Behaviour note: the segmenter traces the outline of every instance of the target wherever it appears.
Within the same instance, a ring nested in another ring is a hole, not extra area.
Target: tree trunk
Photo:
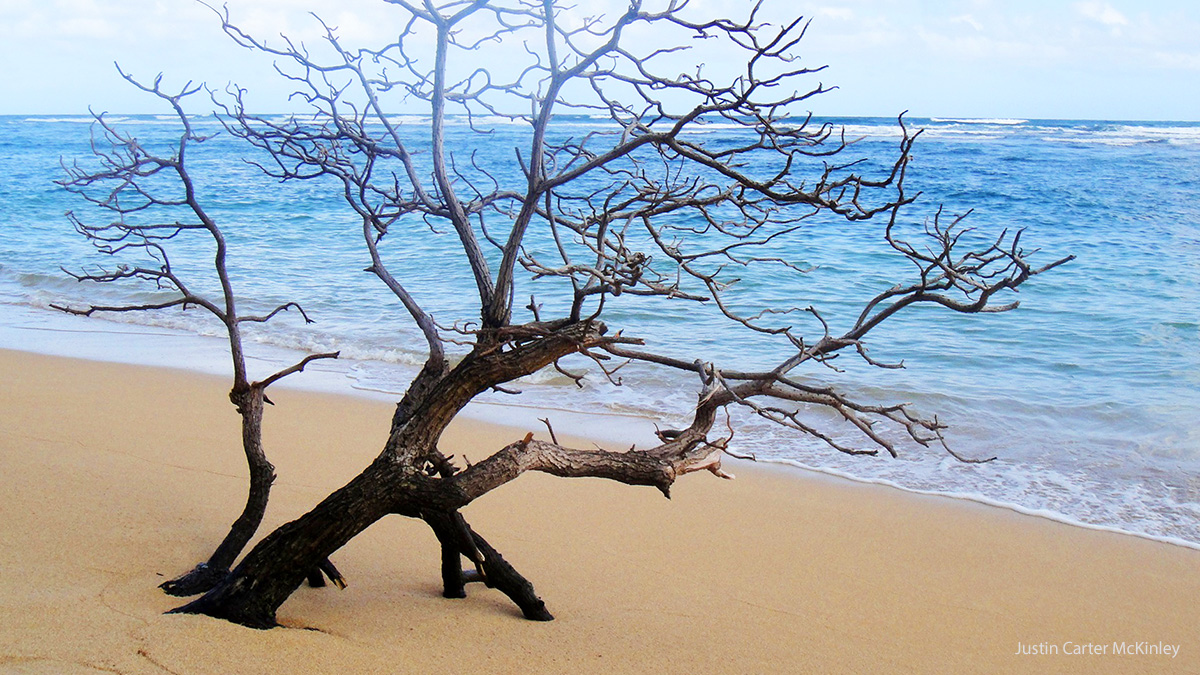
[[[256,532],[264,516],[275,475],[273,465],[268,461],[262,446],[263,391],[255,386],[243,391],[230,393],[242,419],[242,441],[249,469],[249,488],[247,502],[242,513],[235,521],[224,539],[206,562],[201,563],[185,575],[159,585],[167,594],[183,597],[207,592],[225,577],[236,559]]]
[[[589,321],[536,327],[525,344],[503,351],[499,342],[483,341],[449,373],[436,363],[424,369],[412,384],[393,421],[393,428],[383,452],[368,468],[301,518],[284,525],[260,542],[230,574],[203,596],[173,612],[204,614],[256,628],[275,627],[275,611],[320,563],[355,536],[386,515],[397,514],[417,518],[440,513],[429,522],[443,544],[442,569],[447,591],[460,594],[463,579],[451,572],[452,546],[474,560],[487,584],[507,593],[529,619],[546,620],[552,618],[528,581],[521,577],[501,556],[467,526],[456,511],[486,490],[493,483],[514,479],[519,471],[490,471],[468,483],[480,492],[464,491],[456,478],[433,477],[447,470],[446,461],[437,450],[437,441],[448,424],[471,399],[489,387],[533,372],[582,347],[605,331],[601,323]],[[488,467],[498,464],[517,466],[521,463],[493,461]],[[529,438],[519,444],[523,450],[529,445]],[[454,567],[462,578],[457,559]]]
[[[441,569],[443,584],[443,597],[455,599],[465,598],[467,594],[465,588],[467,577],[462,568],[463,551],[460,542],[461,536],[453,522],[453,515],[442,513],[425,513],[422,517],[430,526],[438,540],[441,548]],[[478,572],[475,576],[478,581],[483,579]]]
[[[207,561],[199,564],[189,572],[180,577],[159,585],[169,595],[185,597],[207,592],[228,575],[233,564],[257,531],[264,517],[275,476],[274,467],[267,459],[262,443],[262,423],[265,397],[262,387],[252,386],[242,391],[235,391],[230,394],[242,419],[242,442],[249,469],[249,485],[247,501],[242,513],[234,522],[226,536]],[[344,587],[344,579],[330,561],[323,560],[309,572],[310,585],[323,586],[326,575],[339,587]]]
[[[203,596],[172,612],[205,614],[255,628],[269,628],[276,625],[275,614],[277,609],[328,556],[381,518],[396,511],[398,492],[404,492],[405,476],[385,457],[381,457],[348,484],[331,495],[302,517],[282,526],[254,547],[234,570]]]

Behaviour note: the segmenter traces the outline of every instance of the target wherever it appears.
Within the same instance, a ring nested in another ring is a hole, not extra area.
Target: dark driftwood
[[[170,595],[189,596],[205,592],[225,577],[259,527],[265,513],[275,474],[262,445],[262,423],[266,388],[286,376],[303,370],[311,361],[338,357],[336,353],[314,354],[257,382],[249,379],[241,333],[241,324],[266,322],[282,312],[294,309],[309,323],[309,317],[297,303],[283,304],[264,316],[240,315],[227,266],[227,248],[224,233],[196,197],[196,187],[187,166],[188,149],[209,139],[196,133],[183,107],[183,100],[201,90],[188,84],[177,94],[170,94],[161,89],[161,76],[149,87],[122,73],[126,80],[170,105],[181,126],[181,133],[170,157],[156,154],[108,122],[103,115],[95,115],[92,147],[99,166],[63,165],[68,176],[58,183],[117,219],[101,225],[91,225],[72,213],[67,214],[80,234],[89,239],[101,253],[113,256],[140,251],[158,264],[154,266],[118,266],[92,273],[68,273],[78,280],[105,283],[138,280],[153,282],[161,290],[172,291],[178,297],[163,303],[117,306],[55,307],[69,313],[88,316],[98,312],[132,312],[171,308],[200,307],[220,320],[226,329],[233,371],[233,385],[229,396],[242,419],[241,442],[250,473],[246,506],[209,558],[179,577],[160,585]],[[168,249],[180,235],[201,234],[210,237],[216,249],[213,265],[222,293],[216,300],[192,291],[171,266]],[[155,220],[159,212],[169,214],[185,207],[196,219],[192,222]],[[315,578],[321,578],[322,571],[337,583],[343,582],[330,562],[324,561],[321,568],[314,567]]]
[[[439,539],[444,596],[463,597],[469,582],[480,581],[507,594],[530,620],[552,618],[530,584],[458,513],[462,507],[530,470],[565,477],[597,477],[656,488],[667,496],[678,477],[699,470],[727,477],[720,464],[733,432],[713,434],[724,410],[737,406],[850,454],[898,453],[898,442],[947,447],[941,423],[903,404],[862,401],[811,377],[843,356],[890,368],[867,352],[870,331],[908,307],[925,304],[969,314],[1013,309],[997,298],[1070,258],[1034,266],[1016,234],[981,242],[961,226],[962,217],[936,214],[916,233],[901,215],[916,198],[905,185],[915,134],[900,117],[896,154],[869,171],[841,130],[794,116],[824,90],[795,54],[807,25],[801,18],[780,24],[760,21],[756,5],[746,19],[694,17],[684,2],[653,10],[634,0],[620,16],[563,21],[559,2],[388,0],[402,15],[399,39],[378,49],[349,49],[329,25],[322,48],[256,38],[235,26],[226,11],[216,11],[232,40],[272,56],[310,110],[287,120],[253,114],[236,86],[217,99],[225,129],[260,152],[254,160],[266,174],[286,181],[331,180],[360,221],[369,267],[422,332],[427,361],[398,404],[384,449],[369,467],[306,514],[272,532],[206,594],[175,611],[205,614],[260,628],[275,626],[275,611],[330,555],[377,520],[393,514],[423,519]],[[624,450],[580,449],[527,436],[464,468],[439,452],[440,435],[467,403],[485,391],[510,391],[512,381],[551,366],[579,383],[584,375],[562,361],[585,359],[616,384],[623,364],[632,361],[690,373],[698,387],[687,428],[660,430],[657,446]],[[738,269],[772,265],[781,275],[804,275],[805,266],[782,257],[775,244],[812,227],[877,225],[880,241],[914,271],[867,302],[855,322],[835,327],[814,306],[743,307],[734,293]],[[632,296],[706,307],[743,330],[776,340],[775,367],[754,372],[653,350],[642,337],[605,327],[606,310]],[[475,282],[478,314],[438,324],[386,263],[389,235],[418,236],[423,228],[453,235],[458,259],[429,263],[463,265]],[[466,115],[481,144],[491,142],[480,116],[503,116],[527,124],[528,139],[512,154],[524,178],[508,188],[467,149],[456,154],[445,130],[451,113]],[[725,78],[701,67],[681,73],[670,61],[679,50],[719,44],[745,65]],[[561,316],[547,319],[533,296],[524,315],[517,307],[519,269],[560,297]],[[431,120],[416,133],[390,118],[386,103],[396,92],[425,103]],[[574,136],[554,133],[556,113],[586,112],[606,119],[594,131]],[[509,82],[479,67],[495,48],[521,64]],[[811,407],[831,411],[859,436],[853,442],[803,413]],[[207,306],[164,271],[120,271],[167,281],[184,294],[178,303]],[[627,36],[631,30],[654,30],[655,44],[633,44]],[[704,130],[714,121],[729,127],[719,144]],[[554,245],[538,249],[527,235],[536,228]],[[446,356],[449,343],[467,352],[457,363]]]

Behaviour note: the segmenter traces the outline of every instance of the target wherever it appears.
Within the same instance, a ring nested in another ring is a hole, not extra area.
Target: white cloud
[[[853,9],[846,8],[824,7],[816,9],[815,14],[820,17],[834,20],[851,21],[857,17]]]
[[[1162,67],[1176,69],[1200,71],[1200,53],[1166,52],[1161,51],[1153,53],[1153,58],[1156,63]]]
[[[70,38],[91,38],[104,39],[113,37],[119,33],[111,21],[104,17],[94,16],[75,16],[64,20],[57,24],[53,29],[56,34]]]
[[[1085,17],[1098,22],[1114,29],[1118,29],[1129,24],[1128,19],[1120,12],[1110,4],[1094,0],[1076,3],[1074,8]]]
[[[981,63],[1004,64],[1008,67],[1036,64],[1058,63],[1070,53],[1064,46],[1048,41],[1033,41],[986,35],[975,35],[956,33],[951,34],[923,29],[917,30],[917,36],[927,48],[930,58],[953,61],[966,59]]]
[[[978,32],[983,32],[984,28],[983,24],[970,14],[954,17],[950,19],[950,23],[963,23],[968,25]]]

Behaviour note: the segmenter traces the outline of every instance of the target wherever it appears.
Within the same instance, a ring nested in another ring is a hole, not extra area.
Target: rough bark
[[[456,512],[426,512],[422,517],[432,528],[441,545],[442,560],[443,598],[466,598],[465,584],[472,581],[481,582],[504,593],[521,609],[524,617],[530,620],[547,621],[554,619],[543,602],[537,595],[532,584],[526,579],[493,547],[467,524],[462,515]],[[469,558],[475,566],[473,570],[464,571],[461,562],[463,557]]]
[[[259,543],[225,579],[197,600],[174,611],[205,614],[258,628],[275,626],[275,611],[315,568],[341,546],[381,518],[392,513],[414,517],[430,512],[451,514],[472,499],[453,479],[435,478],[438,463],[437,440],[454,416],[481,391],[537,370],[567,354],[600,341],[604,325],[591,321],[555,325],[522,346],[505,349],[496,341],[476,348],[446,376],[433,367],[423,371],[413,389],[424,394],[411,397],[384,449],[369,468],[302,517],[283,526]],[[529,584],[497,555],[495,561],[486,556],[480,561],[485,578],[491,571],[498,588],[512,597],[531,618],[543,618],[548,614]]]
[[[231,526],[230,530],[208,559],[180,577],[163,583],[159,587],[170,596],[185,597],[199,594],[210,590],[229,574],[233,564],[257,531],[265,514],[275,476],[274,467],[268,460],[262,445],[262,421],[265,396],[262,386],[255,385],[231,392],[230,397],[242,418],[242,440],[249,471],[249,482],[247,502],[242,512]],[[317,587],[324,586],[326,576],[338,587],[345,587],[344,579],[332,562],[327,559],[318,563],[308,574],[310,585]]]
[[[532,584],[521,575],[483,538],[468,527],[471,536],[482,558],[483,576],[482,580],[487,586],[501,591],[517,605],[526,619],[534,621],[551,621],[554,617],[546,608],[545,603],[537,596]]]
[[[382,456],[351,482],[331,495],[302,517],[279,528],[254,547],[234,570],[204,596],[172,612],[205,614],[255,628],[269,628],[276,625],[275,611],[305,580],[309,573],[352,538],[383,517],[396,511],[398,499],[393,488],[407,484],[413,477],[405,475],[399,466]]]
[[[587,321],[542,324],[531,330],[532,339],[502,350],[500,342],[482,343],[445,376],[435,369],[424,370],[417,390],[427,394],[412,397],[380,456],[362,473],[296,521],[284,525],[254,547],[228,577],[202,597],[174,611],[205,614],[258,628],[275,626],[275,611],[320,562],[369,526],[390,513],[425,519],[442,545],[441,569],[446,597],[462,597],[469,575],[462,573],[458,556],[465,556],[476,564],[478,578],[509,596],[530,620],[548,620],[553,618],[532,587],[488,542],[472,530],[457,511],[478,497],[530,470],[561,476],[597,476],[630,484],[655,486],[668,496],[671,483],[683,473],[705,469],[719,474],[721,445],[706,442],[717,411],[728,399],[710,392],[700,400],[692,426],[671,435],[670,440],[651,450],[620,452],[573,449],[533,439],[531,434],[461,472],[448,472],[435,444],[445,428],[464,405],[485,389],[537,370],[567,354],[606,342],[603,324]]]
[[[461,541],[461,529],[455,521],[462,518],[460,514],[449,514],[438,512],[432,512],[421,515],[433,531],[439,542],[441,550],[441,572],[443,584],[443,598],[460,599],[466,597],[467,576],[462,567],[463,549]],[[476,577],[482,579],[481,575],[476,569]]]
[[[206,562],[201,563],[185,575],[159,585],[169,595],[184,597],[202,593],[210,589],[226,576],[236,559],[256,532],[264,516],[275,477],[274,467],[268,460],[261,444],[264,394],[260,387],[250,387],[240,391],[232,391],[230,396],[241,417],[243,447],[249,470],[249,484],[247,502],[242,512],[232,525],[228,533]]]

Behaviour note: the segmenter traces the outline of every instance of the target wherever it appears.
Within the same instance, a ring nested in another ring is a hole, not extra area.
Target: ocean
[[[906,363],[904,370],[882,370],[846,360],[842,373],[818,367],[798,376],[833,384],[868,401],[905,402],[950,424],[947,438],[960,455],[998,457],[989,464],[962,464],[938,449],[901,444],[899,457],[852,457],[764,420],[735,416],[733,450],[759,459],[929,493],[980,501],[1056,519],[1200,548],[1200,123],[938,118],[906,120],[925,131],[916,144],[908,185],[923,194],[904,219],[917,227],[941,205],[951,214],[974,209],[967,222],[980,236],[1024,229],[1023,244],[1041,249],[1043,262],[1073,254],[1076,260],[1029,282],[1019,292],[1020,308],[1010,313],[967,316],[925,307],[897,317],[869,336],[873,357]],[[307,325],[294,314],[249,332],[252,375],[262,377],[302,352],[341,350],[342,358],[291,378],[292,383],[395,399],[421,362],[422,339],[392,295],[363,269],[368,263],[356,217],[342,206],[337,187],[316,181],[280,185],[242,161],[240,145],[222,135],[192,150],[201,197],[230,237],[234,280],[245,311],[297,300],[317,323]],[[78,284],[66,274],[110,263],[75,232],[63,213],[72,209],[87,217],[84,204],[53,183],[64,175],[59,161],[89,160],[89,117],[0,116],[0,347],[225,372],[221,326],[199,310],[125,314],[83,319],[53,311],[50,304],[126,304],[162,299],[161,291],[143,286]],[[667,427],[687,418],[696,387],[686,376],[645,367],[622,370],[623,387],[610,385],[594,369],[582,389],[552,370],[519,384],[521,395],[489,394],[469,414],[541,428],[537,418],[549,415],[559,432],[578,431],[616,443],[651,443],[652,421]],[[783,282],[776,273],[748,271],[738,289],[740,302],[817,306],[836,328],[856,315],[863,302],[911,273],[882,240],[882,224],[817,223],[781,243],[780,254],[811,271]],[[764,366],[777,343],[745,339],[718,315],[683,302],[615,302],[606,322],[670,354],[710,359],[728,368]],[[449,230],[415,228],[388,239],[391,269],[444,326],[472,319],[473,283]],[[454,122],[449,139],[505,180],[519,179],[513,147],[524,130],[497,122],[487,143],[472,140],[461,122]],[[888,159],[900,137],[895,119],[845,118],[825,120],[845,128],[853,155]],[[130,115],[111,119],[147,144],[166,143],[178,130],[167,116]],[[199,288],[213,288],[206,271],[211,249],[186,245],[172,248],[173,264]],[[556,308],[552,286],[522,282],[517,298],[536,294],[548,314]],[[586,133],[593,120],[564,117],[563,133]],[[418,138],[428,120],[413,116],[398,120]],[[714,124],[714,139],[731,132]]]

